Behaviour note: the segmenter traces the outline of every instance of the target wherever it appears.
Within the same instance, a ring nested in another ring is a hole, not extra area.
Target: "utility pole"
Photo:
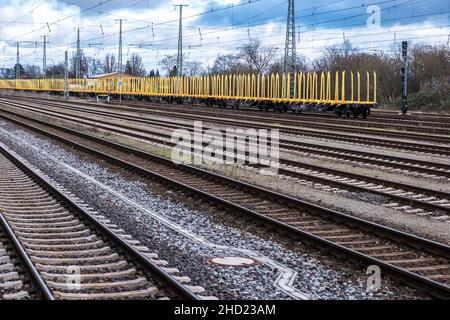
[[[409,73],[408,50],[408,41],[403,41],[402,44],[402,56],[403,60],[402,75],[402,100],[403,104],[402,111],[403,115],[408,113],[408,77]]]
[[[285,47],[284,68],[284,72],[287,76],[288,73],[295,72],[296,56],[296,44],[295,21],[295,0],[288,0],[288,12],[287,23],[286,36]]]
[[[21,74],[20,73],[20,50],[19,48],[20,44],[21,43],[17,42],[17,49],[16,66],[15,74],[16,80],[20,79]]]
[[[119,40],[119,47],[118,62],[118,66],[117,71],[119,75],[118,83],[119,89],[119,103],[123,102],[122,101],[122,94],[123,80],[122,76],[123,70],[123,21],[127,21],[124,19],[119,19],[115,22],[119,21],[120,25]]]
[[[408,83],[408,73],[409,75],[408,66],[409,68],[408,61],[408,42],[403,40],[402,45],[402,56],[403,60],[402,75],[402,103],[403,101],[402,112],[405,116],[406,115],[408,111],[408,93],[407,89]]]
[[[115,21],[117,22],[118,20],[120,24],[119,41],[119,46],[118,63],[117,72],[120,74],[124,73],[123,72],[123,21],[127,21],[124,19],[119,19]]]
[[[64,97],[67,101],[69,97],[69,93],[68,91],[69,87],[68,80],[68,52],[66,49],[65,54],[65,61],[64,78]]]
[[[174,7],[179,7],[179,29],[178,44],[177,65],[177,75],[182,77],[183,73],[183,46],[182,21],[183,17],[182,13],[183,11],[183,7],[187,7],[188,5],[181,4],[179,5],[174,5]]]
[[[46,79],[47,62],[46,45],[46,36],[43,36],[43,67],[42,71],[43,75],[43,79]]]
[[[288,85],[287,80],[289,73],[296,73],[296,43],[295,20],[295,0],[288,0],[288,10],[287,23],[286,34],[285,49],[284,66],[283,71],[285,75],[286,79],[285,88],[285,95],[287,96]],[[290,93],[293,97],[294,89],[294,79],[292,76],[292,80],[290,86]]]
[[[82,59],[81,55],[81,51],[80,32],[80,28],[78,28],[77,33],[77,48],[76,59],[75,64],[76,78],[81,78],[82,72],[82,64],[81,59]]]

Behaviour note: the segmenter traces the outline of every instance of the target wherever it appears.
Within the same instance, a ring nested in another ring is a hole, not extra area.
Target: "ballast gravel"
[[[290,240],[285,236],[270,232],[264,227],[230,213],[226,213],[199,200],[191,198],[179,192],[162,187],[100,160],[65,147],[49,139],[0,120],[0,129],[4,129],[9,135],[0,130],[1,141],[95,209],[102,213],[114,223],[155,251],[172,266],[178,268],[182,274],[190,276],[193,284],[203,286],[206,290],[206,294],[222,299],[292,299],[292,297],[273,284],[280,274],[278,270],[265,264],[245,267],[227,267],[209,263],[210,258],[218,257],[237,256],[235,248],[254,251],[297,273],[292,286],[312,299],[396,299],[427,298],[419,293],[387,278],[383,282],[382,289],[375,292],[366,292],[366,284],[367,280],[363,266],[358,270],[352,270],[348,263],[337,260],[327,254],[323,257],[318,251],[297,241]],[[67,169],[60,163],[65,163],[123,195],[131,200],[177,225],[184,230],[208,243],[227,247],[227,249],[219,249],[197,242],[170,228],[154,217],[107,192],[99,186]],[[186,199],[186,203],[176,202],[177,198]],[[50,159],[48,155],[59,160],[56,162]]]

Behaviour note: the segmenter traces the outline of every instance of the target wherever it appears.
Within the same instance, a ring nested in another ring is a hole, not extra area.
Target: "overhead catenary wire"
[[[361,14],[334,19],[328,20],[324,22],[319,22],[312,24],[306,24],[298,26],[298,28],[302,27],[306,27],[315,25],[335,22],[342,21],[342,20],[347,21],[351,19],[369,15],[365,12]],[[249,25],[244,25],[240,27],[236,27],[236,25],[230,25],[226,27],[219,31],[215,30],[216,31],[210,31],[203,34],[205,35],[214,34],[214,33],[234,30],[243,28],[248,30],[248,27],[252,27],[260,25],[264,25],[268,22],[262,22],[264,23]],[[311,17],[315,14],[308,14],[310,15],[297,16],[294,18],[299,19],[303,19],[309,17]],[[283,19],[270,21],[269,23],[285,22],[285,16]],[[378,4],[396,1],[398,0],[384,0],[379,2],[375,2]],[[363,4],[362,6],[352,7],[350,9],[366,7],[373,4]],[[395,5],[393,6],[381,9],[382,11],[394,8],[400,5]],[[195,35],[191,34],[193,35],[188,35],[184,37],[186,39],[195,37]],[[410,3],[417,0],[407,0],[402,4]],[[420,2],[427,1],[429,0],[420,0]],[[325,13],[335,12],[334,10]],[[173,39],[167,39],[172,40]]]
[[[368,4],[364,4],[357,6],[350,7],[343,9],[339,9],[339,11],[348,10],[364,7],[370,5],[376,4],[380,4],[398,1],[396,0],[384,0]],[[414,4],[414,1],[418,0],[408,0],[400,4],[397,4],[390,7],[384,8],[381,10],[388,10],[401,5],[410,4]],[[348,20],[362,15],[355,15],[357,16],[352,16],[333,20],[329,20],[321,23],[329,23],[342,20]],[[86,40],[91,41],[97,40],[101,38],[113,36],[119,33],[113,33],[111,34],[102,35],[102,37],[97,37]],[[132,28],[129,30],[125,30],[124,33],[128,33],[150,27],[148,25],[144,27]],[[325,14],[335,12],[338,10],[327,10],[318,14]],[[312,16],[312,14],[295,17],[298,19],[306,18],[307,17]],[[235,25],[225,27],[225,29],[229,29],[231,27],[235,29],[238,28],[235,23]],[[270,23],[280,22],[286,20],[284,19],[274,21],[270,21]],[[255,24],[251,25],[247,25],[244,27],[251,26],[253,27],[262,24]],[[187,39],[195,35],[188,35],[183,38]],[[217,30],[204,33],[207,34],[217,32]],[[240,4],[243,5],[253,3],[256,1],[250,2]],[[156,25],[167,24],[167,22],[161,22]],[[210,13],[212,12],[206,12],[196,15],[201,15]],[[91,6],[90,8],[86,8],[83,10],[93,10]],[[230,7],[226,7],[219,10],[224,10]],[[183,17],[184,20],[193,16],[188,17]],[[420,0],[420,2],[429,1],[427,0]],[[266,24],[268,22],[263,22],[262,25]],[[174,22],[177,20],[172,20],[169,22]],[[167,39],[171,41],[171,38]],[[366,15],[367,13],[361,14]],[[196,27],[193,28],[197,29]]]
[[[184,35],[182,39],[186,41],[186,46],[193,48],[199,46],[197,41],[199,41],[203,49],[212,48],[218,43],[211,39],[211,37],[214,33],[228,31],[230,26],[221,29],[210,28],[201,26],[184,26],[188,29],[192,29],[193,33]],[[368,13],[360,13],[362,14],[348,15],[334,19],[317,20],[312,23],[307,22],[296,27],[301,27],[303,32],[308,33],[308,29],[322,25],[322,27],[317,30],[323,33],[326,30],[331,30],[343,28],[347,28],[353,26],[361,25],[361,23],[348,23],[351,19],[355,19],[359,17],[364,17]],[[249,31],[258,33],[258,38],[267,40],[276,39],[282,39],[280,35],[267,36],[259,31],[255,31],[257,27],[262,27],[264,31],[268,24],[273,24],[277,22],[276,20],[267,20],[267,18],[260,23],[243,23],[249,21],[254,22],[254,19],[248,17],[239,21],[234,21],[231,26],[232,30],[237,33],[239,29],[249,30],[248,26],[255,26]],[[347,6],[345,8],[321,11],[315,11],[316,16],[329,14],[338,10],[345,12],[349,12],[356,9],[376,3],[382,4],[395,3],[395,4],[380,10],[386,10],[425,2],[428,0],[411,0],[399,2],[395,0],[386,0],[370,3],[364,3],[363,6]],[[140,48],[150,45],[159,51],[166,52],[175,49],[170,40],[177,37],[170,38],[170,36],[162,39],[158,36],[155,38],[154,36],[151,44],[144,42],[138,42]],[[314,42],[318,43],[319,41],[334,40],[331,36],[332,32],[327,32],[324,36],[323,38],[315,37],[312,42],[313,46],[302,46],[301,52],[312,52],[317,48],[318,51],[324,48],[319,44],[315,47]],[[226,38],[221,37],[219,46],[220,46],[222,50],[224,45],[227,52],[234,49],[230,47],[226,48],[228,43],[234,42],[239,43],[244,41],[248,41],[248,37],[240,39],[227,40]],[[425,14],[416,14],[405,17],[397,17],[391,20],[401,20],[401,19],[410,21],[433,16],[429,13]],[[361,35],[346,31],[346,39],[357,39],[363,36]],[[152,25],[159,25],[158,32],[163,25],[166,29],[174,20],[170,20],[165,22],[160,22]],[[400,29],[397,37],[401,37],[403,32],[405,33],[408,38],[415,39],[425,39],[419,36],[412,37],[407,34],[407,32]],[[275,41],[264,41],[268,44],[281,47],[281,42]],[[380,43],[385,43],[384,39],[379,40],[371,40],[369,43],[375,44]],[[302,14],[295,16],[298,17],[308,17],[312,14],[305,14],[306,10],[302,10]],[[125,33],[131,33],[137,28],[131,27],[123,31]],[[63,44],[68,45],[64,42],[51,41],[55,45]],[[145,1],[138,1],[128,5],[128,6],[137,5]],[[137,46],[137,44],[131,43],[129,44],[124,44],[125,47]],[[379,36],[389,31],[389,28],[378,33]],[[102,34],[102,36],[109,37],[118,33],[106,34]],[[142,28],[151,28],[152,24],[148,23]],[[311,9],[329,5],[328,3],[325,5],[316,5]],[[253,16],[260,17],[265,14],[261,12]],[[433,15],[444,14],[448,14],[448,12],[438,12]],[[275,4],[274,7],[287,2],[282,0],[279,4]],[[340,21],[344,22],[341,26],[334,23]],[[368,42],[357,42],[356,45],[360,44],[362,45]],[[366,51],[371,50],[371,48],[359,48],[362,50],[366,49]],[[199,28],[202,30],[201,35],[199,40]],[[82,42],[83,48],[86,44],[87,40]],[[111,46],[107,41],[103,46]],[[193,55],[198,55],[198,52],[193,51]],[[388,21],[387,19],[383,19],[384,23]],[[220,9],[226,10],[226,6]],[[277,24],[274,28],[280,28]],[[188,42],[194,38],[194,42]],[[146,51],[139,51],[143,54]],[[60,25],[58,21],[55,25]],[[98,23],[95,28],[99,28]],[[409,29],[410,33],[414,29]],[[342,30],[341,32],[336,32],[342,35]],[[175,31],[176,26],[174,26],[173,30]],[[95,10],[95,8],[89,10],[91,11]],[[390,42],[392,43],[392,38],[390,38]],[[241,5],[245,5],[245,3],[241,3]],[[267,11],[266,7],[263,11]],[[238,25],[242,22],[242,26]],[[434,35],[434,39],[438,37]],[[96,37],[100,39],[104,37]],[[46,27],[44,24],[42,28]],[[61,1],[68,3],[67,1]],[[153,55],[155,53],[149,53]],[[107,2],[102,2],[103,4]],[[325,36],[330,35],[329,37]]]
[[[88,8],[84,10],[80,11],[80,13],[73,14],[57,20],[50,23],[47,22],[45,26],[35,29],[31,31],[18,36],[6,41],[7,42],[9,42],[21,39],[29,35],[46,28],[49,28],[50,25],[54,25],[61,21],[64,21],[84,12],[88,11]],[[105,0],[89,8],[93,8],[101,6],[111,1],[112,0]]]

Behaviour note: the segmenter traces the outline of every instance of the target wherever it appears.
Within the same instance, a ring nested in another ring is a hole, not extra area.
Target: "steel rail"
[[[441,113],[441,114],[429,112],[409,112],[407,116],[406,117],[399,112],[401,111],[399,111],[377,110],[379,111],[373,111],[374,114],[381,117],[390,117],[394,116],[395,118],[406,119],[410,118],[411,119],[420,119],[418,120],[427,119],[432,119],[432,121],[436,121],[449,123],[450,125],[450,114],[446,113]]]
[[[348,119],[337,117],[336,114],[324,112],[304,111],[297,113],[294,111],[286,113],[277,113],[273,112],[266,118],[270,120],[277,120],[275,119],[294,121],[303,119],[308,120],[308,119],[319,120],[325,119],[329,121],[340,123],[347,123],[362,126],[367,126],[372,124],[379,125],[387,125],[395,127],[397,125],[410,125],[421,131],[426,131],[428,126],[433,132],[433,125],[444,129],[450,128],[450,116],[443,114],[440,115],[427,113],[419,114],[413,114],[409,113],[407,116],[399,115],[398,112],[392,112],[390,116],[382,111],[372,110],[370,117],[358,121],[358,119]],[[254,113],[254,116],[263,112],[256,107],[244,107],[240,106],[237,108],[232,107],[230,108],[213,107],[196,104],[188,105],[185,104],[181,107],[185,110],[201,110],[207,112],[219,111],[224,110],[223,114]],[[155,107],[169,109],[180,109],[180,107],[173,104],[142,100],[134,100],[122,101],[122,103],[112,100],[107,105],[138,107],[151,108]],[[43,100],[52,101],[51,99],[39,98]],[[23,96],[11,96],[21,98]],[[397,121],[397,123],[390,123],[393,121]]]
[[[51,289],[47,285],[24,248],[7,221],[4,216],[0,210],[0,227],[5,233],[9,241],[15,250],[18,254],[21,260],[25,267],[27,274],[45,300],[55,300]]]
[[[65,137],[34,127],[35,131],[88,153],[100,157],[120,166],[127,168],[144,176],[152,178],[175,187],[201,196],[209,200],[246,215],[251,215],[270,225],[274,226],[301,238],[311,241],[317,245],[343,253],[365,263],[376,264],[389,273],[399,276],[410,284],[421,288],[426,287],[431,294],[441,298],[450,298],[450,287],[444,284],[425,277],[389,263],[315,235],[288,224],[209,193],[135,164],[73,141]],[[207,177],[211,181],[216,181],[223,185],[231,185],[251,193],[260,194],[273,201],[280,201],[292,207],[305,209],[319,216],[352,226],[357,229],[386,237],[394,242],[420,249],[446,257],[450,257],[450,246],[427,239],[333,210],[250,184],[188,165],[176,165],[168,159],[147,153],[137,149],[105,140],[66,128],[65,132],[73,132],[72,134],[116,149],[169,167],[191,173],[198,176]]]
[[[366,143],[370,145],[407,150],[450,156],[450,147],[444,146],[432,146],[426,144],[404,141],[397,141],[365,136],[356,136],[345,133],[340,133],[335,136],[331,136],[330,132],[297,128],[289,128],[289,129],[269,124],[259,124],[253,123],[251,127],[266,129],[267,128],[280,129],[280,131],[288,134],[299,135],[335,140],[339,142],[345,141],[345,142],[361,144],[362,143]],[[251,126],[246,122],[242,121],[224,120],[218,117],[206,117],[205,119],[211,122],[220,124],[229,125],[231,124],[243,127],[249,127]],[[178,113],[176,118],[194,120],[198,120],[200,116],[194,115],[181,115]],[[139,112],[151,114],[159,114],[161,115],[168,114],[161,111],[144,110],[140,109]],[[75,102],[79,105],[92,106],[100,106],[105,107],[104,105],[82,102]],[[109,109],[111,107],[120,108],[116,106],[108,106]],[[362,134],[366,132],[361,129]],[[38,99],[42,101],[46,99]],[[122,106],[120,109],[124,109]]]
[[[327,118],[332,121],[339,122],[344,122],[354,124],[366,124],[382,122],[386,122],[386,120],[391,120],[398,121],[399,124],[411,122],[421,126],[425,124],[431,126],[450,127],[450,116],[445,114],[439,115],[427,113],[421,114],[413,114],[409,113],[407,116],[399,115],[398,112],[392,112],[391,116],[387,114],[383,116],[383,111],[372,110],[370,117],[359,122],[354,121],[357,119],[345,119],[336,117],[336,114],[324,112],[302,111],[297,114],[289,113],[285,114],[281,113],[271,113],[269,118],[295,120],[302,117],[309,118]],[[114,100],[109,102],[110,105],[119,105],[123,106],[152,108],[157,107],[170,109],[173,108],[179,109],[181,107],[168,104],[155,103],[151,101],[139,100],[133,100],[125,101],[123,100],[121,104]],[[243,113],[248,112],[255,113],[260,113],[262,112],[255,107],[243,107],[241,106],[237,109],[229,108],[223,113]],[[192,105],[182,105],[183,109],[211,111],[219,111],[223,108],[217,107],[208,107],[206,110],[203,105],[196,104]],[[38,98],[49,101],[55,101],[54,99]],[[9,95],[12,97],[22,98],[24,96],[19,96]]]
[[[402,132],[391,130],[386,130],[382,128],[356,128],[351,125],[346,125],[332,124],[324,122],[317,124],[317,121],[281,119],[275,119],[279,122],[285,122],[280,124],[295,126],[302,126],[314,129],[324,129],[333,130],[337,132],[372,134],[385,137],[406,138],[412,138],[442,143],[450,143],[449,130],[442,129],[441,135],[431,135],[422,133],[406,132],[407,131]],[[274,122],[273,118],[255,116],[235,115],[238,120],[254,120],[266,122]],[[232,114],[226,115],[231,118]],[[153,113],[155,111],[146,110]],[[208,115],[203,115],[204,117],[208,117]],[[200,116],[198,113],[196,116]]]
[[[411,138],[440,143],[450,143],[450,138],[446,135],[430,135],[417,133],[405,132],[391,131],[373,128],[374,129],[366,128],[353,128],[350,126],[342,126],[330,124],[316,124],[303,121],[297,121],[286,128],[279,124],[273,123],[273,119],[267,119],[259,117],[235,117],[238,119],[232,120],[236,123],[244,123],[252,120],[266,122],[271,122],[263,124],[270,127],[277,128],[286,132],[310,132],[312,131],[307,129],[324,130],[331,130],[340,136],[342,133],[349,134],[354,133],[370,135],[371,134],[388,138],[393,137],[403,139],[411,139]],[[223,116],[223,114],[205,115],[194,114],[190,115],[183,114],[183,118],[189,118],[196,117],[197,119],[201,118],[215,122],[218,118]],[[170,115],[177,114],[177,112],[168,112],[162,111],[146,110],[145,113],[158,114],[166,114]],[[295,126],[299,126],[301,125],[309,128],[303,129],[295,128]],[[233,121],[229,120],[227,121],[231,122]]]
[[[444,136],[450,135],[450,127],[443,126],[443,123],[431,123],[427,126],[424,122],[418,122],[419,125],[400,123],[387,123],[382,120],[376,121],[371,116],[369,120],[359,121],[341,119],[331,115],[325,119],[319,116],[311,117],[292,116],[288,117],[281,114],[270,114],[270,116],[263,116],[241,112],[238,111],[242,109],[233,109],[225,111],[224,109],[211,110],[209,109],[196,107],[186,108],[186,106],[178,107],[169,107],[158,104],[160,110],[164,109],[168,111],[189,111],[189,113],[194,113],[207,116],[213,114],[220,114],[233,119],[254,120],[269,122],[276,122],[280,124],[294,126],[296,125],[313,128],[331,126],[334,128],[341,127],[345,129],[350,128],[362,131],[366,129],[371,133],[376,132],[378,135],[378,130],[382,130],[387,129],[396,131],[384,131],[389,134],[393,132],[401,134],[416,134],[421,137],[431,134],[431,138],[437,135]],[[143,107],[138,105],[130,103],[126,103],[127,106],[136,107]],[[155,107],[155,104],[150,105]]]
[[[389,120],[399,121],[400,124],[409,122],[421,126],[425,125],[430,126],[450,127],[450,116],[443,114],[440,115],[427,113],[419,114],[409,113],[407,117],[398,113],[400,112],[390,112],[378,110],[373,110],[370,117],[364,120],[363,123],[382,122]],[[353,124],[361,124],[353,119],[349,120],[336,118],[334,114],[322,112],[313,112],[303,111],[296,116],[272,113],[269,119],[279,119],[296,120],[296,117],[317,118],[328,118],[326,120],[347,122]],[[180,109],[180,107],[167,104],[156,103],[149,101],[143,101],[134,100],[130,101],[124,101],[120,104],[115,101],[110,101],[108,107],[123,107],[125,106],[141,108],[151,108]],[[214,107],[205,109],[203,105],[197,105],[182,105],[183,111],[188,110],[217,112],[222,109],[218,107]],[[227,109],[223,114],[242,113],[250,111],[252,113],[258,113],[262,112],[253,107],[241,107],[238,109]],[[51,99],[43,97],[36,98],[32,97],[21,96],[10,94],[0,93],[0,97],[11,97],[17,99],[38,99],[44,101],[55,102],[55,99]],[[87,104],[94,105],[92,102]]]
[[[330,168],[326,168],[318,166],[285,159],[280,159],[280,164],[294,166],[298,168],[304,168],[308,170],[323,172],[330,174],[375,184],[412,192],[450,200],[450,193],[421,187],[413,185],[367,176]],[[430,210],[435,210],[448,213],[450,214],[450,207],[444,206],[430,202],[425,202],[421,200],[362,187],[360,186],[325,178],[286,169],[280,167],[279,173],[285,175],[309,180],[324,184],[358,192],[368,192],[389,198],[407,205],[413,205],[419,208]],[[74,134],[72,133],[76,132],[61,126],[46,123],[45,121],[34,119],[21,115],[14,114],[15,116],[32,121],[63,131]],[[0,117],[4,117],[20,125],[26,126],[27,124],[12,118],[3,116],[0,110]],[[174,146],[172,142],[165,142],[165,145]],[[153,138],[149,141],[160,143],[157,139]],[[126,133],[131,136],[138,138],[143,138],[143,137]],[[88,136],[89,139],[93,139],[95,136]],[[98,121],[96,121],[98,127]]]
[[[417,172],[440,176],[450,177],[450,164],[423,161],[414,159],[404,158],[368,152],[351,150],[328,146],[325,146],[295,141],[284,139],[280,139],[280,147],[284,149],[302,152],[313,153],[334,158],[339,158],[358,162],[362,162]],[[192,131],[192,126],[188,125],[181,125],[176,122],[168,120],[156,120],[144,119],[134,116],[122,115],[115,113],[80,109],[80,108],[58,105],[57,108],[110,117],[113,119],[119,119],[160,126],[164,129],[170,128],[177,129],[182,127]],[[150,131],[144,130],[137,128],[131,128],[130,126],[114,124],[115,126],[144,133],[153,133]],[[36,106],[32,108],[55,114],[55,111]],[[8,101],[7,104],[22,108],[31,108],[30,106],[22,106]],[[106,121],[96,120],[96,124],[101,123],[107,125],[113,125]],[[92,120],[88,117],[77,115],[78,118],[86,120]],[[158,135],[163,136],[170,139],[170,136],[163,133],[158,133]],[[64,115],[59,114],[58,117],[64,118]],[[445,170],[438,170],[441,168]]]
[[[425,195],[439,197],[442,199],[450,199],[450,193],[397,182],[343,171],[294,161],[285,159],[280,159],[280,164],[294,166],[300,168],[305,168],[309,170],[319,171],[338,176],[345,177],[379,185],[383,185],[389,187],[393,187],[399,190],[403,190]],[[279,173],[289,176],[306,179],[312,181],[358,192],[367,192],[380,195],[400,202],[407,205],[413,205],[419,208],[428,210],[445,212],[450,214],[450,207],[444,206],[437,204],[403,196],[375,190],[347,183],[290,170],[280,168]],[[74,134],[75,131],[53,124],[46,123],[45,121],[34,119],[21,115],[14,114],[15,116],[32,121],[63,131]],[[1,114],[0,110],[0,116],[18,124],[24,126],[28,125],[20,121]],[[162,143],[154,138],[145,138],[153,142]],[[166,142],[164,145],[173,146],[172,142]],[[141,138],[140,136],[126,133],[131,136]],[[89,139],[94,139],[94,136],[88,136]]]
[[[367,162],[379,165],[398,167],[399,168],[409,170],[414,170],[426,173],[450,177],[450,171],[447,172],[428,168],[423,168],[407,164],[404,162],[409,162],[417,165],[442,168],[446,170],[450,170],[450,164],[436,163],[412,159],[398,157],[360,151],[351,150],[334,147],[325,146],[302,142],[293,141],[285,139],[280,139],[281,146],[287,149],[291,149],[303,152],[314,152],[325,156],[338,157],[350,160]],[[163,123],[166,128],[169,123],[172,126],[168,126],[175,129],[181,127],[174,122],[168,121],[149,120],[131,116],[125,116],[108,111],[107,113],[98,112],[90,110],[82,110],[85,112],[104,116],[113,114],[115,118],[126,120],[130,120],[142,123],[149,124],[155,123],[159,124]],[[391,161],[398,161],[403,163],[397,165],[396,163],[381,161],[374,159],[365,159],[361,157],[373,157],[385,159]],[[335,154],[337,153],[351,153],[360,156],[360,158],[349,155]],[[311,148],[319,148],[331,151],[311,150]],[[77,108],[64,107],[61,108],[67,108],[71,110],[76,110]]]
[[[184,299],[195,300],[199,300],[199,297],[193,293],[183,285],[176,280],[168,273],[140,252],[118,235],[112,231],[84,208],[77,203],[75,199],[67,195],[48,181],[42,174],[31,168],[19,159],[9,150],[5,147],[0,145],[0,153],[2,154],[44,188],[48,190],[65,204],[72,208],[76,214],[94,228],[100,232],[135,263],[151,276],[155,276],[161,280],[176,293]],[[31,267],[37,272],[32,262]],[[41,277],[40,281],[44,281]],[[10,226],[6,223],[8,227]]]

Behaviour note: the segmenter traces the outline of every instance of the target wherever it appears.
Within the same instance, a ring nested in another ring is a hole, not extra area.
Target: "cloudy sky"
[[[276,46],[279,58],[283,55],[288,0],[101,0],[0,0],[0,67],[12,67],[16,58],[16,42],[20,41],[21,63],[42,65],[42,40],[45,35],[48,40],[48,64],[58,63],[63,60],[65,50],[73,51],[76,47],[76,29],[80,28],[82,47],[86,54],[101,59],[109,52],[117,54],[119,38],[119,19],[124,19],[124,60],[135,51],[142,56],[147,69],[158,68],[158,63],[165,55],[176,54],[177,46],[179,11],[172,5],[189,4],[183,11],[184,52],[188,59],[201,61],[207,66],[212,64],[217,55],[236,52],[241,45],[252,39],[260,39],[265,46]],[[298,52],[313,60],[328,46],[342,43],[345,38],[362,50],[371,52],[391,50],[403,40],[408,40],[414,43],[428,43],[450,45],[450,0],[296,0],[296,37]]]

